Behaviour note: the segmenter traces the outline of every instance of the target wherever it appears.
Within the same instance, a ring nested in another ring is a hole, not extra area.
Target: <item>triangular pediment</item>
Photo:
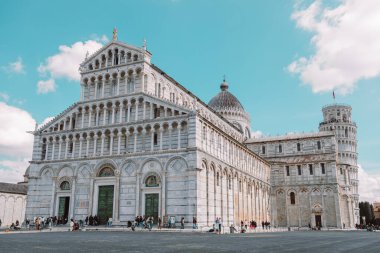
[[[81,67],[89,63],[98,58],[101,59],[102,54],[103,55],[108,56],[110,52],[113,53],[115,49],[119,49],[118,50],[119,53],[124,52],[125,55],[127,55],[129,51],[132,55],[137,54],[141,54],[146,53],[151,54],[142,48],[137,47],[118,41],[111,41],[106,44],[95,52],[89,56],[81,63]]]

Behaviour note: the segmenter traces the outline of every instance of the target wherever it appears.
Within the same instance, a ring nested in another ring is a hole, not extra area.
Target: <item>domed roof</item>
[[[220,84],[221,91],[214,97],[209,101],[208,105],[213,109],[218,112],[222,110],[229,110],[236,111],[245,112],[244,108],[243,107],[239,101],[233,94],[228,91],[228,83],[225,82],[225,79],[221,85]]]

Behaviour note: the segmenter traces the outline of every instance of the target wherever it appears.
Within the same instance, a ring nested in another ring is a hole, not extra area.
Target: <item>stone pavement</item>
[[[313,231],[291,232],[280,232],[248,234],[228,234],[218,235],[210,233],[175,233],[157,232],[152,233],[139,231],[135,232],[88,231],[82,232],[73,232],[37,233],[9,233],[0,235],[0,252],[52,252],[56,253],[65,252],[153,252],[159,253],[164,252],[305,252],[309,253],[340,252],[380,252],[380,233],[357,231]]]

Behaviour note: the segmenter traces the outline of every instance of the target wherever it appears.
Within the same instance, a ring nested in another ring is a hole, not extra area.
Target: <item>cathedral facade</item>
[[[251,220],[259,223],[268,221],[277,226],[305,226],[310,225],[326,227],[351,227],[357,221],[357,207],[356,126],[351,121],[351,107],[334,105],[323,109],[325,119],[320,125],[320,133],[257,139],[251,137],[250,118],[237,98],[228,91],[228,84],[224,81],[220,86],[220,92],[207,104],[202,101],[159,68],[151,63],[151,53],[144,47],[138,48],[121,42],[115,37],[112,41],[84,60],[80,67],[81,81],[80,101],[72,105],[45,125],[34,131],[33,157],[27,172],[28,190],[26,218],[57,216],[79,219],[96,214],[103,224],[108,218],[113,218],[114,224],[125,224],[139,215],[165,219],[169,217],[179,222],[183,216],[188,224],[196,217],[200,226],[211,226],[217,217],[221,218],[225,226]],[[314,171],[308,176],[307,171],[311,163]],[[302,174],[297,176],[297,166],[301,166]],[[341,117],[336,116],[339,109]]]

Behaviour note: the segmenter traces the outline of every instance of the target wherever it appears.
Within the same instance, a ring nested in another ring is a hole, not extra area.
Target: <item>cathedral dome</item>
[[[221,90],[214,98],[212,98],[208,104],[211,108],[218,112],[225,110],[240,112],[245,112],[244,108],[243,107],[239,101],[233,94],[228,91],[228,85],[229,84],[224,81],[223,82],[220,86]]]
[[[236,97],[232,93],[228,91],[229,85],[224,79],[220,86],[221,91],[214,97],[209,101],[208,106],[221,115],[231,123],[243,133],[245,137],[250,138],[250,121],[248,113],[247,114],[242,105]]]

